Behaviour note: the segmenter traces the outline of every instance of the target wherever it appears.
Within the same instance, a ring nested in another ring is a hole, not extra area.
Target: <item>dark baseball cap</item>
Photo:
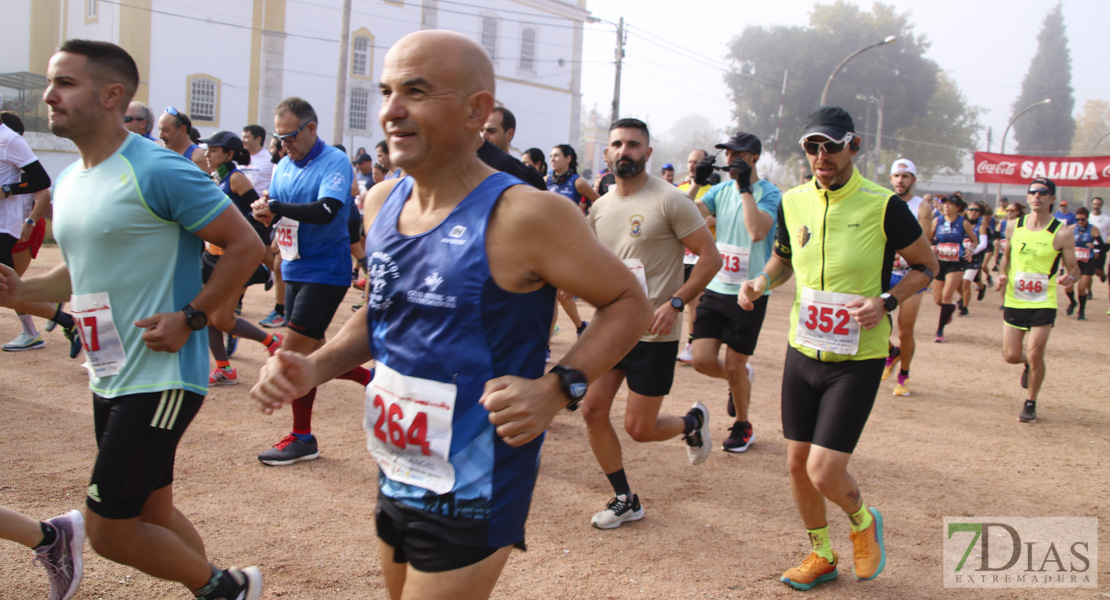
[[[837,106],[821,106],[807,116],[805,132],[802,136],[800,142],[811,136],[821,136],[833,141],[843,143],[848,141],[848,137],[855,131],[854,121],[847,111]]]
[[[228,131],[219,131],[208,138],[199,140],[200,143],[203,143],[210,147],[220,147],[233,152],[244,148],[241,138],[237,135]]]
[[[356,164],[360,164],[374,160],[366,153],[364,153],[359,155],[356,159]]]
[[[1036,178],[1031,181],[1030,186],[1034,184],[1041,184],[1047,187],[1051,195],[1056,196],[1056,184],[1051,180],[1047,178],[1041,177],[1040,178]]]
[[[755,135],[741,131],[737,133],[726,142],[715,146],[718,149],[728,149],[739,152],[747,151],[757,155],[761,155],[761,141]]]

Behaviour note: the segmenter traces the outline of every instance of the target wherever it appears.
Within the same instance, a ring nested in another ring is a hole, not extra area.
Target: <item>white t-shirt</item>
[[[1110,238],[1110,231],[1107,230],[1110,228],[1110,215],[1104,212],[1099,215],[1089,214],[1089,223],[1097,228],[1104,241]]]
[[[22,168],[38,160],[23,137],[0,122],[0,184],[11,184],[20,182],[22,175]],[[26,206],[33,204],[33,194],[18,194],[0,200],[0,233],[5,233],[18,238],[21,232],[23,221],[26,217]]]
[[[271,157],[269,152],[266,148],[262,148],[258,153],[251,155],[251,161],[249,165],[240,167],[240,171],[245,174],[256,192],[261,197],[264,191],[269,188],[274,165],[271,161]]]

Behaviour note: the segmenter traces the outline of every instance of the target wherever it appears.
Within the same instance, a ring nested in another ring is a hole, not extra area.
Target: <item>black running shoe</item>
[[[982,301],[984,299],[987,287],[988,286],[985,286],[978,289],[977,298],[978,301]]]
[[[1070,302],[1066,310],[1066,315],[1069,316],[1073,315],[1077,306],[1078,306],[1078,303],[1074,302]]]
[[[1029,385],[1028,383],[1030,367],[1029,364],[1025,364],[1024,369],[1021,376],[1020,382],[1023,389],[1028,389]]]
[[[1023,409],[1017,420],[1023,423],[1033,423],[1037,422],[1035,402],[1028,400],[1024,402]]]

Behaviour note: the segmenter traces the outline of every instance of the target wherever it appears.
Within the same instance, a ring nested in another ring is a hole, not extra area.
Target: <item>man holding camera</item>
[[[735,418],[728,437],[722,444],[724,450],[735,453],[745,452],[754,440],[754,433],[748,418],[753,371],[747,361],[754,352],[765,314],[770,289],[755,301],[755,310],[745,311],[740,308],[737,297],[740,284],[749,278],[749,265],[763,266],[771,254],[774,228],[782,194],[775,185],[759,178],[756,168],[761,152],[761,141],[753,134],[738,131],[730,140],[715,147],[725,150],[730,179],[713,186],[699,198],[698,191],[707,181],[714,168],[714,157],[703,158],[696,166],[694,181],[687,191],[705,218],[715,217],[717,225],[717,246],[724,264],[707,288],[698,307],[693,329],[693,365],[698,372],[729,381],[729,415]],[[718,357],[722,342],[727,346],[724,359]]]

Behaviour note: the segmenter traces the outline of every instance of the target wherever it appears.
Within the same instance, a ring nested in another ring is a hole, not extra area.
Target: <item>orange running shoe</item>
[[[833,553],[834,561],[830,564],[827,560],[812,551],[804,560],[800,566],[794,567],[784,572],[780,579],[783,582],[798,590],[807,591],[820,584],[835,580],[838,576],[837,567],[837,554]]]
[[[873,517],[873,522],[869,527],[858,532],[852,532],[850,536],[854,547],[854,573],[857,579],[864,580],[869,580],[878,576],[884,569],[886,560],[885,547],[883,539],[883,523],[881,513],[874,507],[868,508]]]

